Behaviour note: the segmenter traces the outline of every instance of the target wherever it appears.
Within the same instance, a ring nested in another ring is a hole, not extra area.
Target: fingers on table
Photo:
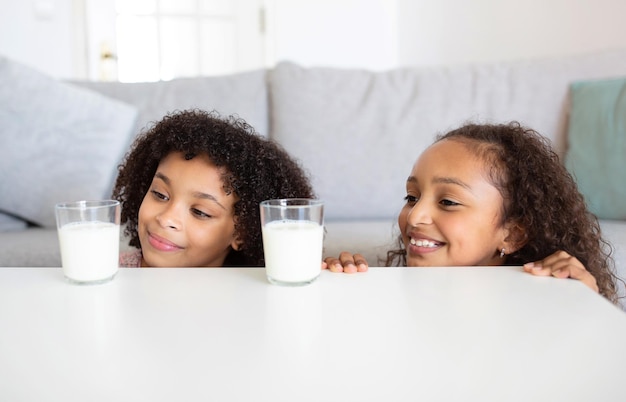
[[[339,272],[350,273],[363,272],[367,271],[368,267],[367,261],[365,259],[361,254],[353,254],[349,252],[342,252],[338,258],[332,257],[328,257],[323,260],[327,264],[327,268],[332,272]]]
[[[563,251],[559,251],[541,261],[530,263],[524,265],[524,270],[538,276],[552,276],[558,278],[573,278],[581,281],[594,290],[598,292],[598,289],[595,277],[588,271],[585,268],[580,261],[576,258]]]

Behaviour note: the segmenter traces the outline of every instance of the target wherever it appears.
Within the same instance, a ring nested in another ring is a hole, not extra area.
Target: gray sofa
[[[60,259],[53,217],[53,204],[61,200],[109,197],[117,166],[135,134],[170,111],[189,108],[214,109],[223,114],[237,114],[254,126],[260,134],[275,139],[299,160],[310,173],[319,196],[326,201],[326,226],[325,255],[335,255],[342,250],[362,252],[374,266],[396,237],[396,217],[404,198],[404,179],[420,152],[433,141],[435,135],[468,122],[502,122],[517,120],[549,137],[558,153],[565,158],[568,150],[568,122],[570,118],[570,85],[576,81],[626,76],[626,49],[585,55],[501,63],[400,69],[382,72],[326,68],[307,68],[284,62],[272,69],[215,77],[200,77],[150,83],[59,82],[0,58],[0,77],[10,85],[0,90],[0,124],[3,140],[1,163],[4,177],[0,186],[0,266],[60,266]],[[619,274],[626,278],[626,220],[622,219],[601,219],[604,236],[613,244]],[[107,151],[96,154],[89,147],[104,147]],[[68,145],[61,137],[73,140]],[[74,149],[78,141],[83,148]]]

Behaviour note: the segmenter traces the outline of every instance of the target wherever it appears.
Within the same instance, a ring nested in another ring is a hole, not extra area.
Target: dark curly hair
[[[160,161],[170,153],[182,152],[188,160],[198,155],[207,155],[216,166],[225,169],[222,178],[225,193],[235,193],[237,199],[234,208],[234,226],[236,235],[243,242],[239,250],[230,250],[223,266],[264,266],[263,246],[261,232],[259,204],[263,200],[281,198],[315,198],[314,193],[308,177],[298,163],[278,144],[260,136],[243,120],[235,116],[221,117],[218,113],[194,109],[171,113],[138,136],[120,166],[112,196],[121,202],[122,207],[121,218],[130,246],[140,248],[138,233],[138,214],[141,203],[150,186]]]
[[[502,222],[514,222],[523,231],[523,238],[517,239],[525,246],[506,256],[505,265],[521,265],[527,262],[538,261],[561,249],[578,259],[595,278],[601,294],[613,302],[617,301],[617,282],[619,278],[615,275],[611,245],[602,238],[598,220],[589,210],[573,178],[560,161],[558,156],[552,149],[548,140],[532,129],[524,127],[517,121],[506,124],[468,124],[438,137],[436,141],[450,140],[464,143],[490,166],[489,179],[499,191],[504,200]],[[388,251],[386,265],[406,265],[406,252],[400,236],[399,249]]]

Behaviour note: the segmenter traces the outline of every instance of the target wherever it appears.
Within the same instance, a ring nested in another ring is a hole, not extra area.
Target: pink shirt
[[[119,262],[119,266],[122,268],[126,267],[127,268],[140,268],[142,260],[142,253],[140,249],[124,252],[120,254]]]

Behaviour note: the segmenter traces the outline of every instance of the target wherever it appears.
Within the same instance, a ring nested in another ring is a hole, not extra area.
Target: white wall
[[[426,0],[399,0],[398,52],[400,65],[433,65],[455,63],[494,61],[574,54],[614,48],[626,48],[626,1],[621,0]]]
[[[410,65],[428,65],[505,60],[578,53],[610,48],[626,48],[626,0],[341,0],[264,0],[268,6],[268,32],[266,66],[282,60],[290,60],[308,66],[317,65],[374,69],[384,69]],[[63,78],[84,78],[90,62],[86,56],[84,30],[77,22],[81,13],[89,12],[92,0],[0,0],[0,54],[39,68],[52,75]],[[93,27],[87,27],[86,32],[93,31]]]
[[[269,60],[276,62],[288,60],[307,66],[324,66],[381,69],[393,68],[398,65],[397,42],[397,0],[273,0],[267,2],[269,35],[268,42]]]
[[[0,54],[42,70],[54,76],[63,77],[80,77],[84,72],[85,63],[81,53],[81,38],[75,34],[81,28],[74,23],[76,17],[73,8],[73,0],[0,0]]]

